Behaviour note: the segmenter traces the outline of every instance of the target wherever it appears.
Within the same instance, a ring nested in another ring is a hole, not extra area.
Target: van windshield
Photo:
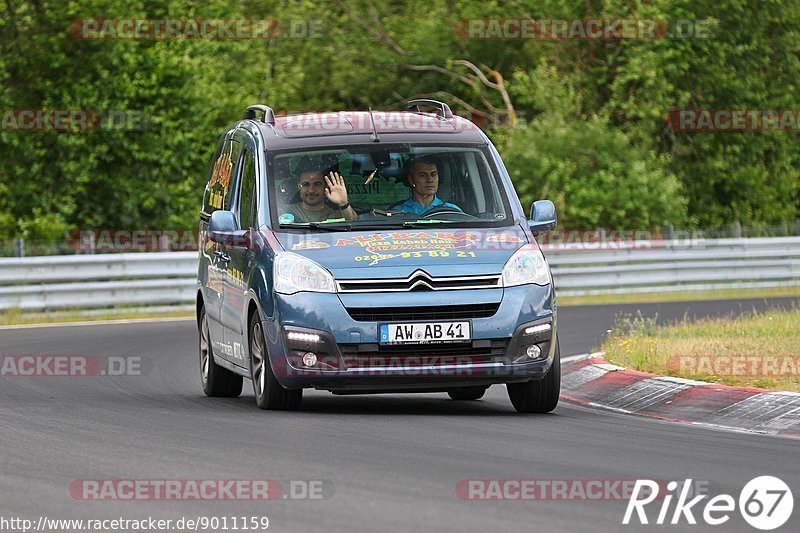
[[[270,195],[273,227],[342,231],[350,229],[427,225],[472,226],[508,225],[512,217],[505,191],[486,146],[447,146],[391,145],[381,144],[273,153],[268,162],[268,174],[273,191]]]

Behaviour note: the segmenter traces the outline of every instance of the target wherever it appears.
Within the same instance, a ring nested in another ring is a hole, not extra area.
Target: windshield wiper
[[[453,223],[453,221],[436,219],[419,219],[414,221],[407,221],[403,222],[403,227],[424,227],[429,225],[442,224],[446,224]]]
[[[305,223],[293,222],[291,223],[285,223],[279,224],[281,228],[313,229],[316,229],[328,231],[350,231],[353,225],[349,222],[313,222]]]
[[[454,222],[452,221],[437,219],[417,219],[419,220],[402,221],[398,220],[393,223],[381,223],[375,222],[371,223],[366,221],[362,223],[344,222],[315,222],[305,223],[293,222],[280,224],[281,228],[311,229],[315,230],[334,231],[368,230],[377,229],[387,229],[405,227],[420,228],[440,224],[450,224]]]

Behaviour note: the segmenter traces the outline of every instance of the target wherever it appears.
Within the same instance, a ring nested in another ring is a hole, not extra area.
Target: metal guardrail
[[[18,309],[22,311],[36,311],[74,308],[85,309],[108,307],[166,305],[185,305],[195,302],[195,293],[198,252],[169,252],[165,253],[144,253],[56,256],[47,256],[24,258],[0,259],[0,310]]]
[[[638,241],[626,243],[605,243],[606,249],[586,249],[593,244],[581,245],[583,249],[577,251],[574,245],[545,245],[544,250],[552,269],[558,293],[562,295],[582,295],[628,293],[694,291],[745,288],[761,288],[800,285],[800,237],[667,241]]]
[[[688,291],[740,288],[774,287],[800,285],[800,237],[701,240],[689,241],[640,241],[621,243],[547,245],[543,247],[552,269],[559,295],[572,295]],[[170,305],[189,305],[193,303],[197,268],[197,252],[118,254],[58,256],[0,259],[0,310],[40,311],[73,308],[88,309],[110,307]]]

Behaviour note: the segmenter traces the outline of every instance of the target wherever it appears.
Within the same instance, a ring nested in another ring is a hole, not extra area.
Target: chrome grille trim
[[[473,276],[460,276],[432,277],[422,270],[418,269],[406,278],[370,279],[336,280],[338,292],[347,293],[394,292],[409,292],[417,290],[434,291],[502,288],[501,274],[493,274]]]

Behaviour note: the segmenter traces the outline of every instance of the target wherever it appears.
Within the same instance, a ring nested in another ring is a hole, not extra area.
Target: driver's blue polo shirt
[[[395,206],[394,209],[400,210],[406,213],[412,213],[416,215],[421,215],[433,208],[439,206],[443,206],[453,208],[461,212],[461,209],[457,206],[448,202],[444,202],[436,195],[434,199],[428,207],[423,206],[422,204],[414,201],[413,198],[409,198],[404,202]]]

